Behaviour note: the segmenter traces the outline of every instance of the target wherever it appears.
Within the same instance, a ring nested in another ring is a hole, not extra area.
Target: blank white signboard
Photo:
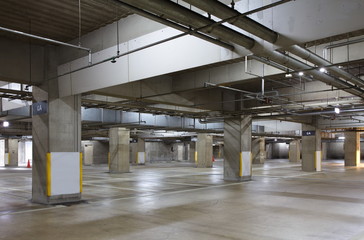
[[[249,151],[243,151],[242,154],[242,163],[243,167],[242,165],[243,170],[242,175],[245,176],[250,176],[251,174],[251,152]]]
[[[138,164],[145,164],[145,152],[138,152]]]
[[[52,152],[51,155],[51,195],[71,194],[80,193],[80,152]]]

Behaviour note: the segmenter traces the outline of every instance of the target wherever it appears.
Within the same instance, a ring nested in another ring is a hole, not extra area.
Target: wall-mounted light
[[[340,113],[340,109],[337,107],[335,107],[334,110],[336,114],[339,114]]]
[[[4,121],[3,123],[3,127],[9,127],[9,122],[8,121]]]

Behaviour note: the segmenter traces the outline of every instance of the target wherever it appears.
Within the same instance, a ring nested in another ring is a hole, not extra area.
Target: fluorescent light
[[[323,67],[322,66],[319,70],[320,72],[325,73],[326,71],[327,70]]]
[[[335,106],[334,110],[336,114],[339,114],[340,113],[340,109],[336,107]]]
[[[9,122],[8,121],[4,121],[3,123],[3,127],[9,127]]]
[[[109,138],[107,137],[92,137],[92,140],[101,140],[99,141],[109,140]]]
[[[298,74],[299,76],[303,76],[305,74],[303,72],[299,72]]]
[[[343,136],[338,137],[339,140],[344,140],[346,138]]]

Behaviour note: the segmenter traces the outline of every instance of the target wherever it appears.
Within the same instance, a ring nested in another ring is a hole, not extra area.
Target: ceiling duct
[[[279,34],[257,22],[247,17],[242,17],[230,23],[263,39],[273,44],[278,38]],[[251,51],[259,57],[266,57],[275,62],[298,71],[310,69],[312,67],[294,58],[277,51],[272,51],[264,49],[261,47],[256,47]],[[206,0],[202,1],[198,0],[184,0],[187,2],[202,10],[219,18],[225,19],[240,14],[240,12],[231,8],[224,4],[216,0]],[[323,73],[316,70],[310,70],[309,73],[315,78],[333,86],[339,88],[349,88],[344,91],[362,97],[364,93],[361,89],[357,89],[352,85]],[[326,61],[326,65],[331,65],[331,63],[323,59],[321,60],[313,56],[310,51],[297,46],[293,48],[296,52],[294,54],[302,58],[306,58],[311,55],[310,59],[314,63],[323,63],[322,60]],[[341,69],[335,67],[332,73],[341,74],[339,76],[356,85],[359,83],[357,79]]]
[[[157,15],[183,25],[191,27],[195,29],[198,28],[202,28],[209,25],[212,25],[216,22],[190,10],[175,3],[168,0],[141,0],[137,1],[131,0],[122,0],[122,2],[129,4],[135,7],[144,9]],[[255,40],[240,33],[225,26],[221,25],[215,25],[215,26],[207,28],[202,29],[201,32],[220,39],[223,39],[244,47],[244,48],[249,49],[254,48]]]
[[[278,37],[278,33],[268,28],[263,25],[258,23],[250,18],[245,16],[246,17],[241,17],[232,21],[229,21],[229,23],[237,26],[252,34],[269,42],[273,43],[277,41]],[[233,9],[218,1],[214,0],[183,0],[186,2],[191,4],[200,9],[205,11],[210,14],[214,15],[222,19],[225,19],[242,14],[238,11]],[[287,1],[279,1],[282,2],[289,2]]]
[[[302,58],[303,59],[308,61],[318,66],[327,66],[332,65],[332,63],[323,58],[308,50],[304,48],[297,45],[294,45],[288,49],[288,51]],[[334,66],[334,67],[330,68],[330,72],[337,76],[342,78],[358,86],[363,87],[364,87],[364,81],[360,79],[345,71],[344,70]]]

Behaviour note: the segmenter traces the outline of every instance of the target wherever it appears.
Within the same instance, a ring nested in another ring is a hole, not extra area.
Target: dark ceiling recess
[[[9,0],[0,0],[0,26],[3,27],[61,41],[69,41],[78,38],[79,34],[79,0],[23,0],[19,1]],[[126,17],[132,13],[110,0],[81,0],[81,35],[87,33],[113,22],[118,19]],[[0,36],[3,36],[20,39],[24,38],[13,34],[0,31]]]

